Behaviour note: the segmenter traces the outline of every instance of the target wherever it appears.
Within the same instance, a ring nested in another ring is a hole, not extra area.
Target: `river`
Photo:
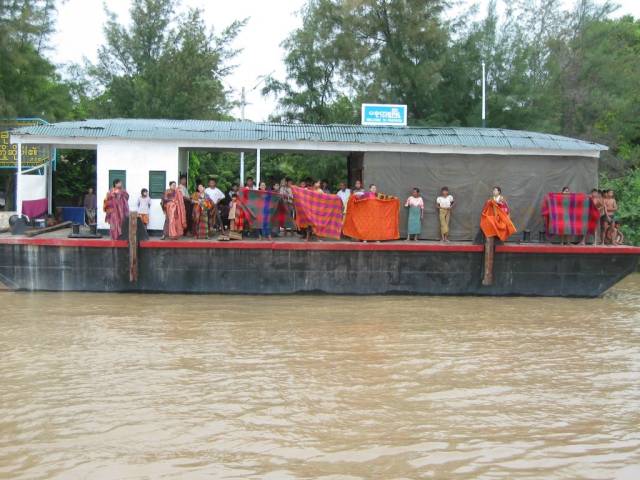
[[[575,478],[637,480],[640,476],[640,274],[627,279],[601,299],[474,298],[287,296],[262,297],[0,292],[0,479],[197,479],[382,478],[557,479]]]

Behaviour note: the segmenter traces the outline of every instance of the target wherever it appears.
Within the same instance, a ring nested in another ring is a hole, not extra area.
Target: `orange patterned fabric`
[[[399,238],[399,217],[400,203],[397,198],[382,199],[376,198],[359,198],[353,194],[349,199],[343,229],[344,235],[360,240],[382,241],[383,240],[395,240]]]
[[[505,241],[517,231],[508,214],[493,199],[489,199],[485,204],[481,215],[480,226],[483,232],[486,237],[498,237],[501,241]]]

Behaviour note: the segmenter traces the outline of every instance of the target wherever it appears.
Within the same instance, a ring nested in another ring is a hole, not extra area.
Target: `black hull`
[[[611,250],[606,253],[540,253],[521,251],[498,251],[495,256],[494,285],[481,286],[483,255],[477,248],[441,248],[418,251],[403,249],[371,249],[263,248],[256,245],[248,247],[236,248],[177,248],[168,247],[140,248],[138,253],[139,273],[137,283],[129,282],[129,250],[122,247],[47,246],[25,244],[0,244],[0,281],[10,289],[32,291],[147,292],[180,293],[270,294],[316,293],[362,295],[393,294],[444,295],[592,297],[598,297],[621,279],[638,269],[638,255]]]

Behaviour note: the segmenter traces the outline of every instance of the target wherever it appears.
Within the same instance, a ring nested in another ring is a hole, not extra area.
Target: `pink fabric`
[[[36,218],[46,216],[48,209],[48,201],[46,197],[42,199],[32,200],[26,200],[22,202],[22,213],[30,218]]]

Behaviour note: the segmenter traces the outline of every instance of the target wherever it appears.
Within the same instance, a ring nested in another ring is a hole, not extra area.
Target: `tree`
[[[55,3],[51,0],[0,0],[0,87],[0,117],[41,117],[51,121],[66,117],[72,106],[69,90],[56,71],[56,67],[43,56],[48,46],[48,39],[53,30],[55,11]]]
[[[354,122],[358,117],[358,106],[362,101],[407,103],[410,119],[421,122],[430,117],[435,93],[442,79],[441,72],[449,37],[447,26],[442,15],[450,2],[442,0],[310,0],[303,11],[303,26],[291,34],[283,44],[288,53],[285,59],[287,82],[271,80],[263,92],[275,94],[279,99],[284,119],[326,123],[337,121]]]
[[[207,29],[199,9],[191,9],[184,15],[175,14],[176,0],[133,0],[130,12],[132,21],[130,27],[123,26],[113,13],[107,11],[109,18],[105,27],[106,44],[99,49],[98,62],[89,68],[89,75],[101,85],[102,91],[94,98],[92,110],[100,116],[110,117],[219,119],[226,117],[231,105],[221,80],[234,68],[229,63],[238,52],[229,47],[247,21],[235,21],[218,35]]]

